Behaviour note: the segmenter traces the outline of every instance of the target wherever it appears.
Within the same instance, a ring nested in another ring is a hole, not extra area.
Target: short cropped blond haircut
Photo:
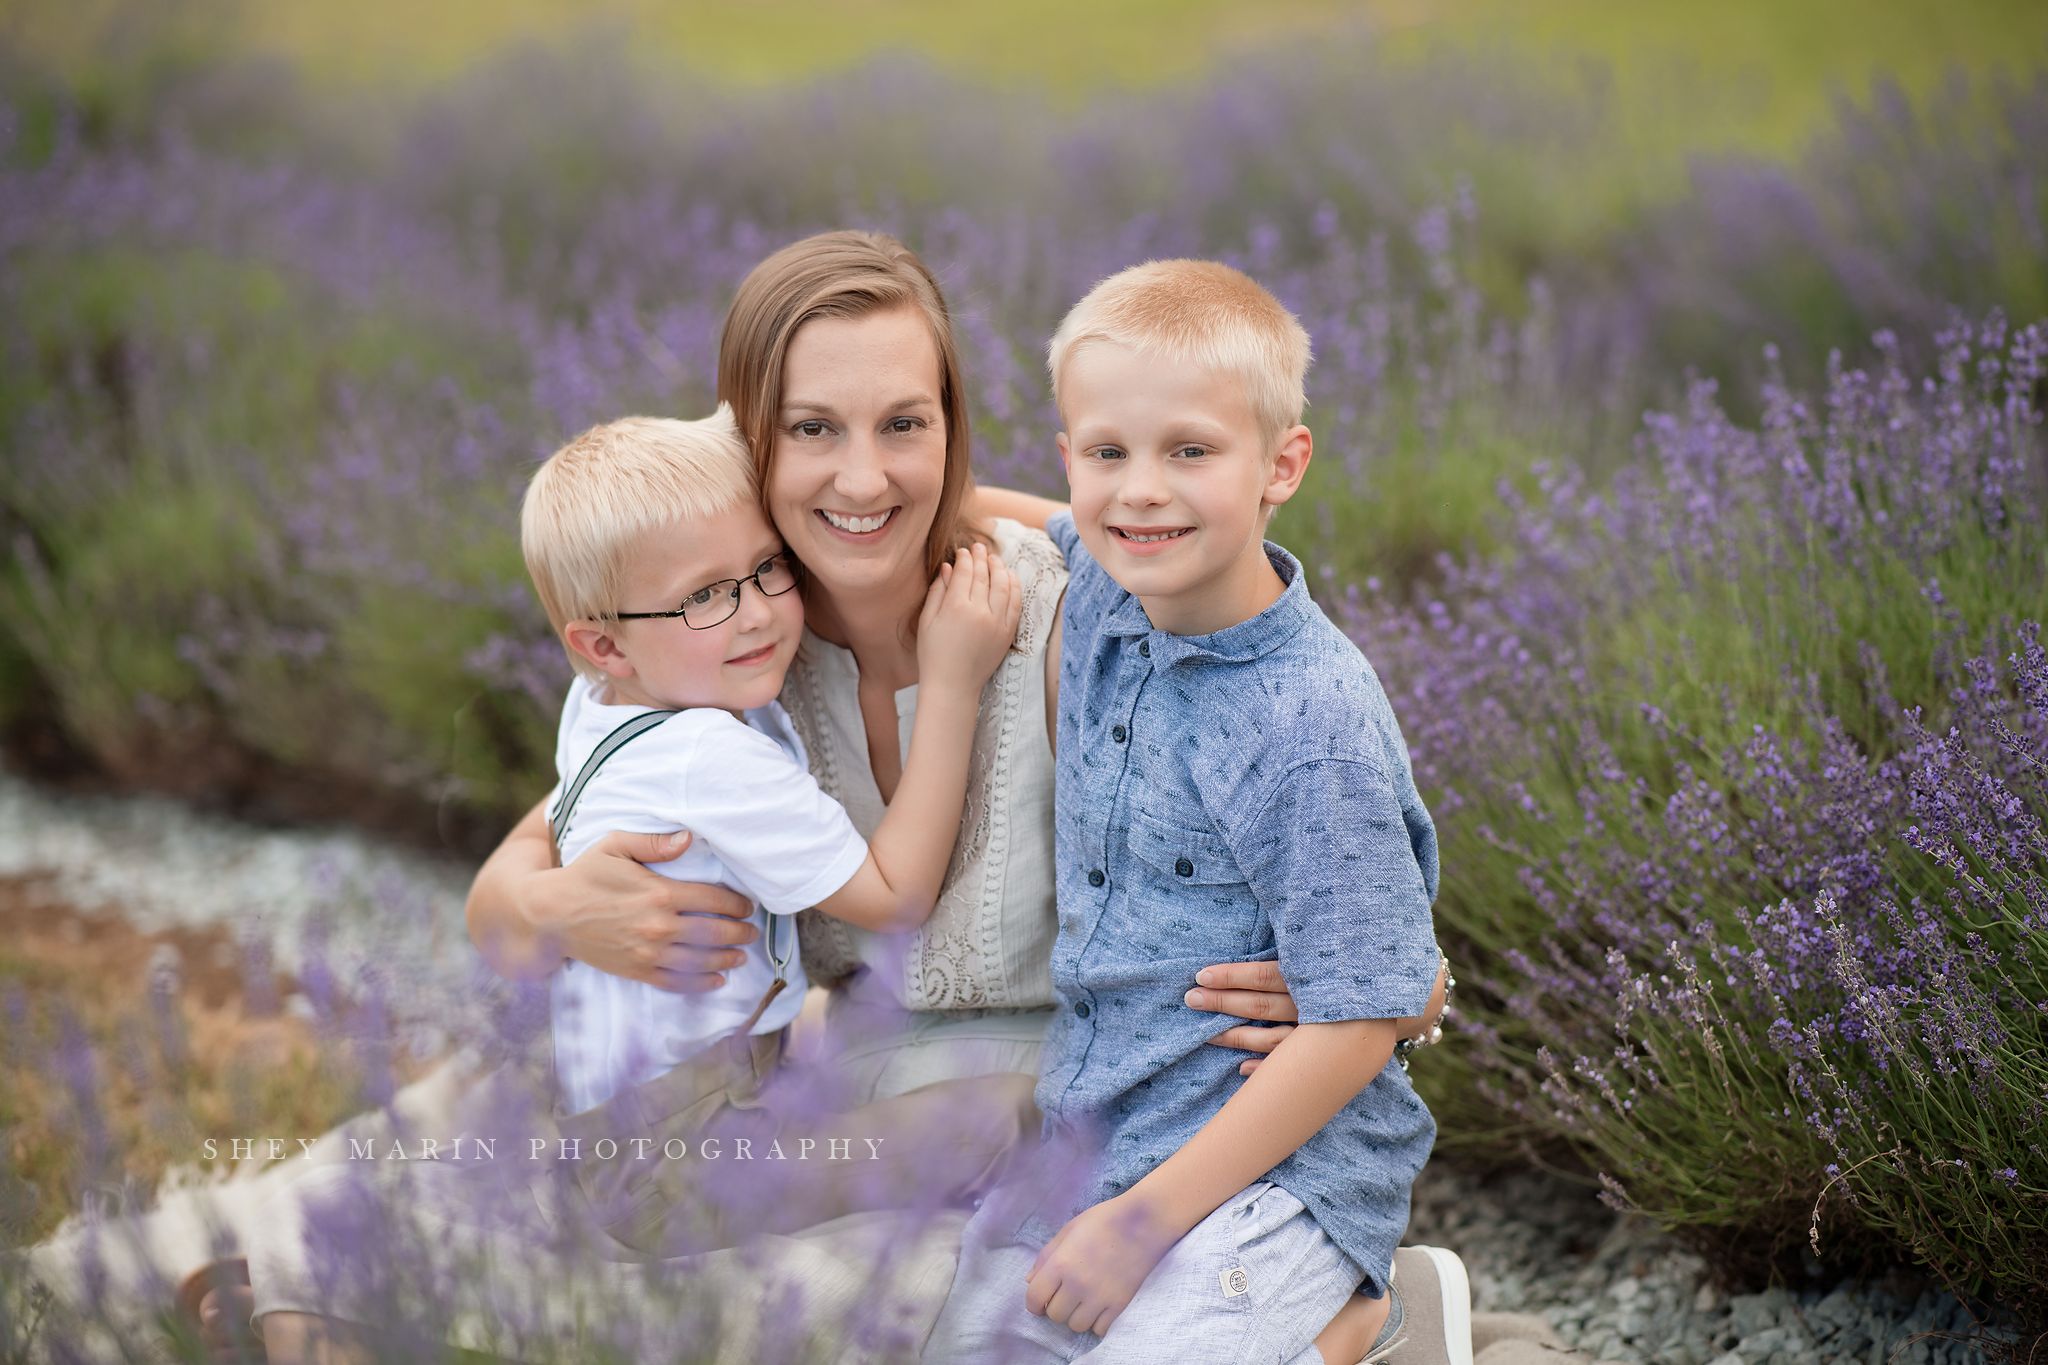
[[[1055,403],[1059,404],[1062,373],[1076,351],[1092,341],[1111,341],[1138,353],[1236,376],[1242,385],[1264,444],[1275,448],[1280,434],[1298,423],[1306,403],[1303,381],[1312,359],[1310,337],[1295,317],[1272,294],[1240,271],[1218,262],[1178,259],[1150,262],[1127,269],[1100,282],[1068,313],[1048,346],[1048,361]]]
[[[521,511],[521,544],[526,564],[548,619],[559,636],[571,621],[615,621],[628,564],[650,534],[677,523],[707,520],[758,498],[753,459],[727,405],[721,404],[712,416],[694,421],[632,416],[591,428],[562,447],[539,468],[526,490]],[[596,681],[600,673],[565,645],[572,667]]]

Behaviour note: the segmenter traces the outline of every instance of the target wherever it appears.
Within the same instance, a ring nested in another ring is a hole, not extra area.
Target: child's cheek
[[[779,626],[786,632],[794,636],[800,635],[804,617],[803,599],[800,591],[793,589],[768,600],[775,609]]]
[[[1084,546],[1098,562],[1102,561],[1107,543],[1107,535],[1103,525],[1108,498],[1084,481],[1078,481],[1071,488],[1076,531]]]

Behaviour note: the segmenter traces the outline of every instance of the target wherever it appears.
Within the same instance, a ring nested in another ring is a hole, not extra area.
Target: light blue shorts
[[[1025,1308],[1025,1280],[1038,1251],[1011,1238],[1015,1219],[997,1216],[1001,1193],[991,1197],[966,1227],[955,1282],[923,1355],[925,1365],[1033,1365],[1085,1358],[1093,1365],[1321,1365],[1312,1341],[1363,1281],[1363,1271],[1326,1236],[1298,1199],[1271,1183],[1257,1181],[1215,1211],[1177,1243],[1146,1278],[1133,1300],[1101,1339],[1032,1314]]]

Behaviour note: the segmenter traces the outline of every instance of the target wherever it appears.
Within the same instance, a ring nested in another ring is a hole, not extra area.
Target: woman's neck
[[[910,629],[923,602],[924,585],[912,580],[849,594],[836,594],[819,584],[806,602],[806,624],[820,637],[853,653],[864,688],[877,686],[891,693],[918,682],[915,641]]]

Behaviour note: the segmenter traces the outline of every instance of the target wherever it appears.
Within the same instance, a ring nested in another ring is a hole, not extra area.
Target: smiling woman
[[[819,639],[851,654],[857,665],[859,710],[875,787],[883,803],[892,797],[902,766],[898,694],[916,685],[915,620],[925,587],[958,548],[994,542],[968,518],[970,432],[960,360],[943,300],[927,271],[906,248],[861,233],[809,238],[763,261],[736,296],[720,345],[720,397],[733,405],[754,452],[768,509],[791,549],[813,572],[806,594],[807,623]]]
[[[898,579],[923,576],[932,549],[943,553],[958,528],[939,527],[936,514],[945,490],[947,436],[934,343],[926,319],[906,308],[855,319],[825,316],[812,320],[792,338],[785,364],[786,381],[767,462],[774,475],[765,492],[776,519],[790,526],[799,554],[813,563],[831,562],[836,577],[878,589]]]

